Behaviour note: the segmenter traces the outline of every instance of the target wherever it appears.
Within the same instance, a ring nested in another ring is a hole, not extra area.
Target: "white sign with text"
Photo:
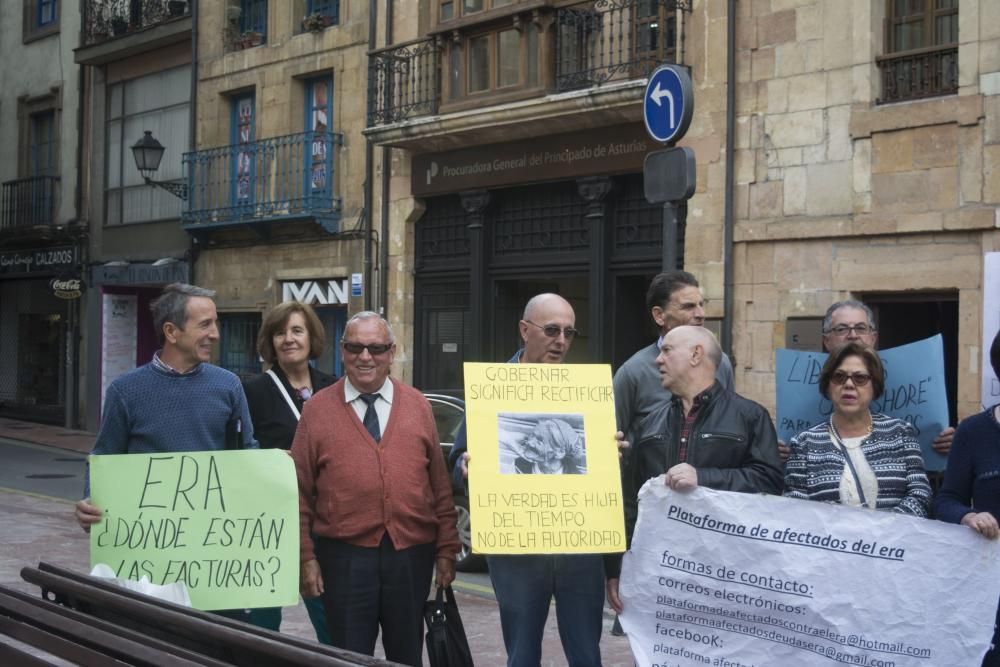
[[[786,498],[698,489],[689,493],[672,492],[660,477],[649,481],[640,492],[640,511],[631,550],[625,554],[620,586],[625,612],[620,616],[638,666],[647,667],[710,665],[737,667],[770,665],[902,667],[906,666],[979,665],[991,642],[1000,589],[1000,561],[997,542],[985,539],[967,527],[896,514]]]

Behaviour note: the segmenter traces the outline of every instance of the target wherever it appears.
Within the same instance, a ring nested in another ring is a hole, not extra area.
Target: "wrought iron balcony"
[[[154,26],[171,19],[190,15],[190,3],[186,0],[83,0],[83,40],[85,46],[96,44],[133,32]]]
[[[691,0],[591,0],[558,9],[556,13],[556,90],[563,91],[599,86],[610,81],[621,81],[646,78],[655,68],[666,62],[676,62],[677,28],[677,12],[691,10]]]
[[[368,126],[390,124],[414,117],[432,115],[437,112],[441,92],[440,81],[440,63],[439,50],[434,39],[424,39],[384,48],[371,53],[369,59],[369,101]]]
[[[52,176],[40,176],[13,180],[3,183],[0,195],[0,232],[21,228],[52,225],[55,221],[60,178]]]
[[[341,204],[334,177],[335,149],[342,144],[342,134],[316,131],[265,139],[258,141],[186,153],[183,159],[188,181],[188,198],[182,218],[185,227],[191,234],[204,230],[251,225],[260,231],[265,231],[270,223],[295,219],[312,218],[330,233],[338,232]]]
[[[933,47],[877,57],[877,64],[881,73],[882,93],[878,103],[887,103],[945,95],[958,93],[958,45],[950,45],[945,47]]]
[[[544,93],[569,91],[600,86],[609,82],[645,79],[653,69],[665,62],[677,62],[677,46],[681,41],[677,20],[679,12],[691,12],[691,0],[587,0],[571,5],[544,9],[554,15],[553,34],[540,41],[540,49],[555,50],[550,58],[538,53],[537,63],[552,63],[549,71],[540,73]],[[468,67],[470,59],[463,52],[463,31],[472,33],[483,28],[476,24],[465,24],[452,33],[383,48],[369,53],[368,127],[398,123],[409,119],[438,113],[442,100],[441,72],[447,69]],[[448,103],[461,99],[462,94],[451,91]],[[452,71],[450,75],[458,82],[466,78]],[[489,106],[489,98],[480,96],[483,105]],[[450,55],[447,67],[444,62],[446,50]]]

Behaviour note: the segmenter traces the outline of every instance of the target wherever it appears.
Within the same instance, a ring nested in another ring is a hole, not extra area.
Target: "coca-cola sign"
[[[49,284],[53,293],[57,298],[69,300],[80,298],[82,295],[83,286],[81,278],[53,278]]]

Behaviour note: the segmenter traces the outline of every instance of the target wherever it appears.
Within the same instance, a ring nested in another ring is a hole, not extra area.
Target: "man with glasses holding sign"
[[[488,555],[490,575],[499,608],[508,667],[532,667],[540,664],[543,635],[551,601],[555,599],[559,633],[567,663],[571,667],[601,667],[600,643],[604,603],[604,568],[602,556],[597,554],[532,554],[528,555]],[[507,363],[561,364],[576,335],[574,309],[564,298],[556,294],[544,293],[535,296],[527,303],[518,326],[523,346]],[[451,455],[457,480],[464,484],[468,474],[468,459],[465,423],[458,435]]]
[[[306,402],[290,452],[295,461],[300,493],[301,584],[303,597],[323,596],[332,645],[372,656],[380,627],[387,660],[410,665],[422,665],[422,609],[430,591],[432,572],[436,569],[438,586],[448,586],[454,578],[455,557],[460,548],[452,492],[430,405],[420,392],[388,376],[395,352],[394,335],[388,323],[375,312],[358,312],[347,322],[341,342],[345,377]]]
[[[844,300],[833,304],[829,307],[823,321],[823,343],[825,351],[833,353],[848,343],[855,342],[873,350],[877,350],[878,334],[874,319],[874,314],[868,306],[858,300]],[[947,427],[934,439],[933,448],[944,457],[949,453],[955,428]],[[789,448],[785,442],[779,440],[779,452],[783,461],[789,457]]]

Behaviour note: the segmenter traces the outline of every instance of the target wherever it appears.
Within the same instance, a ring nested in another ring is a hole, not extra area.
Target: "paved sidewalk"
[[[92,449],[96,434],[88,432],[0,417],[0,438],[5,438],[65,449],[81,453],[88,454]]]
[[[0,533],[4,538],[0,543],[0,584],[33,594],[39,593],[37,588],[20,579],[20,569],[44,561],[80,572],[88,572],[89,537],[79,529],[72,517],[73,502],[9,490],[0,490]],[[462,589],[462,582],[456,582],[456,595],[476,663],[482,667],[500,667],[506,663],[496,602],[478,586]],[[95,434],[0,418],[0,438],[24,441],[86,453],[91,449]],[[606,614],[602,648],[604,667],[631,667],[633,663],[626,638],[610,636],[611,617]],[[549,615],[543,648],[543,667],[556,667],[567,664],[563,657],[553,608]],[[285,609],[282,632],[308,639],[314,639],[313,631],[301,601],[297,607]]]

